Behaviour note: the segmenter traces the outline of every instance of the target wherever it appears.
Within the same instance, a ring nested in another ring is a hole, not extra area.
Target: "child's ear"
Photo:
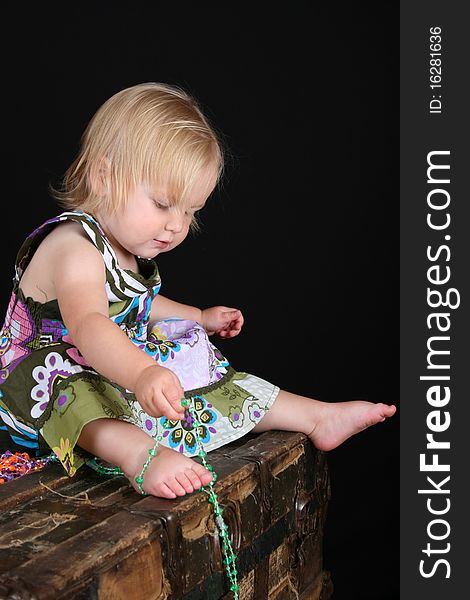
[[[90,169],[89,179],[91,190],[94,196],[98,198],[103,198],[107,196],[110,189],[110,162],[108,158],[104,157],[92,165]]]

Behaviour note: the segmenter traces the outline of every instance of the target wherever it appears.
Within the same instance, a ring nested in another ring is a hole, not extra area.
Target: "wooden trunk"
[[[139,496],[122,476],[104,477],[84,466],[72,480],[67,477],[59,465],[53,464],[44,470],[0,486],[0,598],[15,600],[181,600],[228,600],[232,598],[222,563],[221,550],[211,509],[204,493],[196,492],[176,501]],[[293,433],[268,432],[257,436],[250,435],[211,453],[207,457],[219,476],[215,488],[227,522],[237,559],[241,600],[328,600],[332,593],[331,579],[322,567],[322,536],[330,490],[325,454],[316,450],[305,435]]]

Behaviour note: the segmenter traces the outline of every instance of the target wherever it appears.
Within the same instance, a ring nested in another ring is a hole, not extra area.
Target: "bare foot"
[[[159,497],[170,499],[190,493],[210,483],[212,475],[204,466],[176,451],[164,446],[159,446],[156,455],[151,461],[144,475],[143,490],[147,493]],[[135,479],[140,473],[142,466],[135,470],[135,468],[125,469],[124,471],[134,488],[139,492]],[[143,455],[141,465],[145,462],[149,453]]]
[[[396,411],[396,407],[392,405],[362,401],[349,401],[345,402],[323,403],[320,411],[316,413],[316,424],[312,431],[308,434],[313,443],[319,450],[328,451],[334,449],[351,436],[377,423],[384,421],[387,417],[391,417]]]

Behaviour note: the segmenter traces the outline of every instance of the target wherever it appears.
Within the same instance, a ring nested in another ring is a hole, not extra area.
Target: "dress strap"
[[[136,297],[152,288],[160,285],[160,279],[155,265],[153,276],[148,280],[138,274],[120,267],[115,253],[100,225],[93,216],[82,211],[67,211],[48,220],[29,235],[19,250],[15,264],[15,276],[14,280],[18,286],[22,275],[37,248],[46,235],[58,224],[65,221],[73,221],[79,223],[91,241],[102,255],[105,264],[106,274],[106,289],[109,302],[115,302]]]

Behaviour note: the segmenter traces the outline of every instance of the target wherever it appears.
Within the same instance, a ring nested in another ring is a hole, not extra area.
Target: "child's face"
[[[140,184],[129,196],[126,208],[114,214],[97,215],[112,245],[127,254],[148,258],[152,258],[161,253],[170,251],[181,243],[187,236],[191,222],[195,212],[203,208],[213,186],[208,185],[207,181],[202,181],[194,186],[192,196],[190,208],[185,209],[170,206],[165,190],[151,191]]]

